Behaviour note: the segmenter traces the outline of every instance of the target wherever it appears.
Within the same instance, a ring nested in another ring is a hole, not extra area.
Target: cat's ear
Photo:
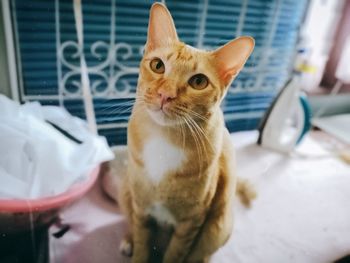
[[[175,26],[171,15],[167,8],[163,4],[159,3],[154,3],[151,8],[148,29],[148,34],[147,41],[145,49],[147,51],[160,47],[165,44],[170,43],[173,41],[178,41],[178,37],[177,35]]]
[[[254,48],[255,42],[252,37],[243,36],[245,37],[240,37],[233,40],[229,42],[223,46],[214,51],[214,55],[220,76],[224,81],[227,86],[231,81],[239,72],[243,67],[252,52]]]

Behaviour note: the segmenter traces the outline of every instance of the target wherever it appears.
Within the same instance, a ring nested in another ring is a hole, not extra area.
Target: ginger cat
[[[170,227],[170,240],[161,257],[164,263],[181,263],[208,262],[211,255],[227,241],[230,236],[233,224],[233,202],[236,190],[235,161],[234,153],[229,134],[224,125],[224,120],[220,105],[232,81],[242,68],[254,48],[254,40],[250,37],[240,37],[213,51],[202,51],[182,43],[178,38],[172,17],[166,7],[158,2],[151,7],[147,41],[144,56],[140,64],[140,72],[137,91],[137,96],[128,128],[128,161],[127,176],[123,177],[119,192],[119,205],[127,217],[130,228],[130,232],[122,242],[121,247],[124,253],[132,254],[132,263],[153,262],[151,243],[154,238],[154,224],[162,231],[164,226]]]

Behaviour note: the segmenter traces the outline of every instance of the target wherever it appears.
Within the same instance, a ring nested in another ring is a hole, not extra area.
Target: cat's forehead
[[[186,71],[190,70],[192,72],[203,71],[207,71],[207,69],[211,68],[211,61],[210,52],[198,49],[189,45],[179,42],[181,43],[177,43],[159,48],[148,53],[145,57],[147,59],[151,59],[156,57],[161,59],[165,64],[169,68],[178,70],[179,72]]]
[[[175,43],[171,45],[168,45],[150,52],[147,55],[147,57],[159,57],[168,60],[183,60],[188,61],[194,59],[198,60],[199,59],[207,59],[208,53],[207,51],[201,50],[186,44],[179,42],[181,43]]]

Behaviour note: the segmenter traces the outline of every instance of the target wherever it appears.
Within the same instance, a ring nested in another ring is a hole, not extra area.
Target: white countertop
[[[350,165],[343,162],[331,153],[325,151],[312,137],[308,136],[302,143],[295,154],[288,156],[263,149],[255,144],[257,133],[253,131],[232,134],[232,139],[237,152],[238,175],[250,180],[255,187],[258,195],[251,209],[246,209],[240,204],[236,203],[235,227],[233,235],[227,244],[217,252],[213,258],[212,263],[265,263],[287,263],[291,262],[306,263],[315,263],[330,262],[345,255],[350,253]],[[51,238],[51,262],[80,262],[89,263],[130,262],[119,254],[118,247],[125,228],[125,223],[114,204],[102,194],[96,186],[88,195],[66,211],[63,216],[64,220],[72,225],[72,229],[60,239]]]

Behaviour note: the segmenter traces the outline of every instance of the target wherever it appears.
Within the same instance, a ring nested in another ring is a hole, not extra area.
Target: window
[[[230,131],[255,129],[261,117],[280,87],[285,83],[289,76],[298,34],[298,27],[303,16],[307,1],[279,0],[197,0],[193,1],[179,0],[167,0],[166,4],[173,15],[178,31],[179,37],[186,43],[194,46],[212,49],[240,35],[252,35],[256,40],[256,48],[244,69],[233,83],[222,106],[225,114],[226,123]],[[99,133],[106,136],[111,145],[126,143],[126,126],[131,109],[125,106],[128,101],[133,101],[138,77],[138,64],[142,55],[142,49],[146,38],[149,8],[153,1],[139,0],[104,0],[98,1],[86,0],[82,2],[84,35],[84,52],[87,62]],[[47,1],[43,0],[12,0],[11,7],[15,35],[17,43],[17,62],[20,79],[19,84],[20,97],[22,101],[39,100],[42,104],[63,105],[73,114],[85,118],[83,102],[81,98],[79,55],[74,19],[72,1],[68,0]]]

